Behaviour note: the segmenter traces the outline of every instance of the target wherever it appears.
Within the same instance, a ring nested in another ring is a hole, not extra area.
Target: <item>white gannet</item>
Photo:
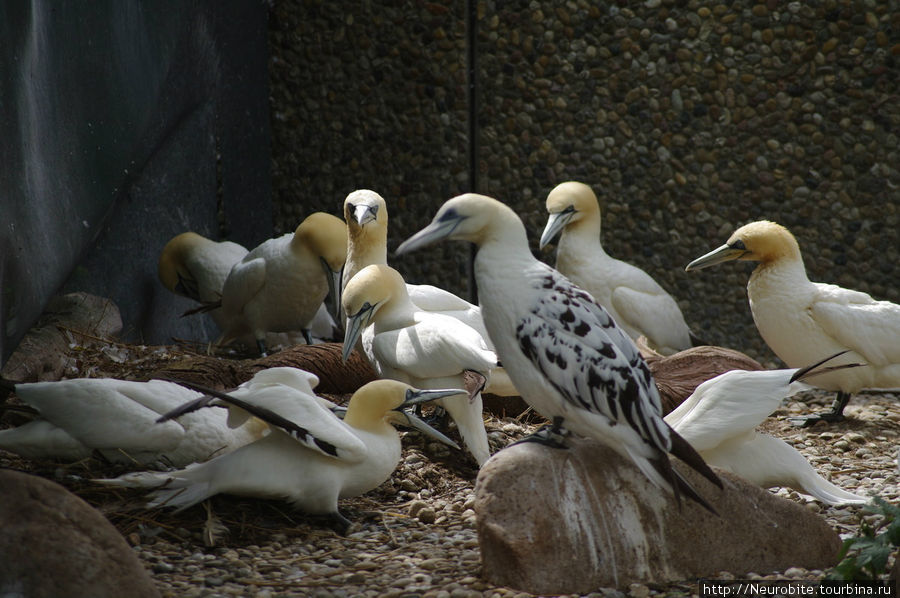
[[[403,383],[391,380],[378,380],[366,384],[352,396],[342,421],[316,398],[285,385],[268,384],[264,390],[242,397],[214,392],[217,403],[227,403],[231,417],[252,415],[266,422],[271,430],[269,434],[228,454],[172,472],[139,472],[97,481],[104,484],[131,487],[155,488],[147,508],[170,506],[181,510],[219,493],[284,500],[307,513],[330,515],[345,533],[351,523],[338,511],[338,499],[356,496],[374,489],[388,479],[398,464],[401,454],[400,437],[391,424],[409,423],[426,432],[432,429],[411,414],[398,412],[407,406],[466,392],[462,390],[416,390]]]
[[[172,382],[153,380],[146,382],[128,381],[111,378],[81,379],[15,384],[15,391],[19,399],[36,411],[40,417],[20,426],[0,431],[0,448],[30,458],[77,460],[89,457],[96,451],[110,461],[148,465],[167,465],[179,467],[193,462],[207,459],[223,451],[228,451],[261,437],[266,427],[254,419],[235,427],[227,426],[225,413],[221,410],[209,410],[189,415],[177,422],[155,423],[157,418],[187,401],[196,399],[203,395]]]
[[[365,328],[372,324],[371,341],[363,343],[368,358],[379,377],[399,380],[420,388],[465,388],[465,372],[474,372],[487,380],[497,365],[496,355],[488,349],[482,336],[472,328],[449,316],[419,309],[411,301],[402,277],[396,270],[385,265],[370,265],[356,274],[344,290],[342,300],[347,319],[343,352],[345,362]],[[470,396],[449,397],[438,401],[454,421],[466,446],[480,467],[491,455],[484,424],[481,393],[479,388],[470,392]]]
[[[592,297],[531,255],[523,222],[509,207],[489,197],[470,193],[456,197],[443,204],[430,224],[399,246],[398,253],[410,251],[446,238],[474,242],[478,248],[474,266],[484,320],[499,357],[523,399],[539,413],[555,422],[551,431],[560,427],[603,442],[630,460],[658,487],[671,490],[679,501],[681,492],[712,511],[710,506],[671,465],[668,454],[673,453],[721,488],[721,482],[689,444],[662,420],[660,398],[650,372],[634,344]]]
[[[249,251],[241,245],[230,241],[215,242],[194,232],[188,231],[175,236],[167,242],[160,254],[158,262],[158,276],[164,287],[175,294],[186,297],[200,304],[201,308],[186,313],[207,312],[221,331],[228,328],[221,307],[222,287],[233,266],[244,258]],[[310,333],[316,338],[333,338],[337,325],[323,302],[309,326]],[[275,333],[266,338],[267,345],[294,341],[290,336]]]
[[[340,272],[346,258],[347,245],[345,224],[339,218],[320,212],[309,215],[292,233],[266,241],[254,249],[232,268],[224,284],[221,303],[226,326],[216,344],[225,344],[247,333],[253,334],[262,355],[266,353],[265,337],[267,332],[302,331],[308,343],[311,342],[308,329],[328,292],[339,302]]]
[[[370,265],[387,265],[387,243],[388,213],[385,200],[376,192],[366,189],[352,191],[345,199],[343,208],[348,234],[348,253],[343,275],[343,288],[363,268]],[[424,311],[444,314],[459,320],[479,332],[489,348],[493,348],[482,319],[480,308],[450,292],[435,286],[405,283],[410,298],[417,308]],[[496,368],[492,374],[485,392],[504,396],[518,395],[502,368]]]
[[[802,380],[834,370],[830,368],[818,369],[822,364],[837,356],[832,356],[821,362],[799,369],[762,370],[754,371],[732,370],[704,382],[679,406],[665,417],[666,422],[696,449],[708,464],[725,469],[763,487],[781,486],[793,488],[832,505],[867,503],[867,499],[842,489],[820,476],[802,454],[781,439],[756,431],[756,427],[779,406],[785,398],[812,387]],[[846,364],[836,368],[843,369],[860,364]]]
[[[587,184],[571,181],[558,184],[547,196],[546,209],[549,216],[539,244],[542,249],[559,234],[556,262],[556,269],[578,286],[589,292],[634,341],[643,334],[650,346],[663,355],[669,355],[691,347],[691,335],[682,313],[675,300],[644,270],[608,255],[601,244],[601,214],[598,198]]]
[[[839,421],[851,394],[863,389],[892,390],[900,387],[900,305],[884,301],[876,301],[868,294],[829,284],[811,282],[807,276],[797,241],[787,229],[773,222],[757,221],[745,225],[736,230],[724,245],[691,262],[685,269],[691,271],[730,260],[747,260],[759,262],[749,278],[747,290],[752,315],[760,334],[772,351],[789,367],[800,367],[837,352],[849,349],[840,359],[841,363],[865,363],[865,367],[845,369],[817,376],[811,383],[817,388],[838,392],[831,411],[803,418],[795,418],[795,423],[810,425],[822,420]]]

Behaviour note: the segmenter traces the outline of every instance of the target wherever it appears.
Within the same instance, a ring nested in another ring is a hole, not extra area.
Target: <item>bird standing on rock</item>
[[[405,384],[390,380],[378,380],[366,384],[351,397],[343,421],[314,398],[287,385],[268,384],[263,390],[244,397],[219,393],[211,404],[226,403],[230,412],[244,412],[243,417],[255,416],[267,423],[270,433],[261,439],[220,457],[173,472],[139,472],[97,481],[106,485],[153,488],[148,508],[168,506],[184,509],[218,493],[283,500],[308,513],[329,515],[344,533],[352,524],[338,510],[338,499],[360,495],[377,487],[390,477],[401,457],[401,441],[392,424],[405,421],[426,432],[431,429],[412,414],[398,411],[413,405],[465,392],[461,390],[416,390]]]
[[[709,464],[732,472],[764,488],[775,486],[790,487],[832,505],[868,503],[866,498],[850,493],[824,479],[797,450],[780,439],[770,435],[756,432],[755,428],[782,403],[783,399],[812,388],[804,380],[827,373],[861,365],[847,364],[830,367],[821,366],[836,358],[839,354],[801,369],[764,370],[756,371],[732,370],[708,380],[697,387],[692,395],[665,417],[666,422],[692,445]]]
[[[345,362],[365,328],[372,324],[372,340],[362,344],[369,360],[379,377],[400,380],[420,388],[466,387],[466,372],[475,372],[481,383],[469,390],[469,396],[447,397],[439,402],[454,421],[466,446],[480,467],[491,455],[483,420],[481,389],[493,369],[497,367],[496,355],[488,349],[479,333],[452,317],[418,309],[411,301],[402,277],[396,270],[385,265],[371,265],[363,269],[350,281],[343,294],[343,304],[347,319],[343,352]]]
[[[226,344],[245,334],[252,334],[262,355],[266,354],[266,332],[302,331],[308,344],[312,343],[308,328],[322,302],[330,292],[335,301],[335,314],[339,305],[340,276],[347,254],[346,226],[339,218],[320,212],[309,215],[292,233],[266,241],[254,249],[232,268],[224,284],[221,303],[226,325],[216,345]]]
[[[547,195],[546,206],[549,217],[540,240],[542,250],[559,234],[556,269],[578,286],[590,293],[594,298],[613,318],[621,329],[634,340],[643,334],[650,346],[663,355],[669,355],[691,347],[691,335],[682,313],[676,302],[649,274],[637,267],[608,255],[600,242],[601,224],[600,206],[596,196],[589,186],[579,182],[569,181],[558,185]]]
[[[745,260],[759,262],[749,278],[747,290],[752,315],[760,334],[772,351],[790,367],[800,367],[834,353],[848,350],[837,363],[864,363],[865,367],[843,369],[817,376],[813,382],[815,387],[838,392],[831,411],[793,420],[796,424],[811,425],[819,421],[839,421],[852,394],[863,389],[900,389],[900,305],[884,301],[877,301],[867,294],[829,284],[811,282],[807,276],[797,240],[785,227],[770,221],[756,221],[738,228],[724,245],[691,262],[685,269],[691,271],[732,260]]]
[[[569,431],[601,441],[632,461],[658,487],[672,491],[678,503],[682,492],[712,512],[712,508],[670,464],[668,453],[676,455],[719,487],[722,483],[689,444],[663,421],[659,396],[650,372],[632,341],[593,298],[550,267],[534,258],[529,250],[525,227],[517,215],[505,204],[483,195],[468,193],[446,201],[429,225],[400,245],[398,253],[411,251],[444,239],[468,240],[477,246],[474,268],[485,323],[500,359],[520,394],[536,411]]]

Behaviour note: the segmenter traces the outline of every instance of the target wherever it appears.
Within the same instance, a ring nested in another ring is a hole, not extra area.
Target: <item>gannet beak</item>
[[[404,408],[435,400],[446,397],[464,395],[468,396],[468,392],[463,389],[431,389],[433,390],[422,389],[418,390],[414,389],[410,389],[406,391],[406,396],[401,408]]]
[[[692,261],[685,267],[685,271],[697,270],[728,261],[738,259],[748,253],[742,242],[738,241],[737,243],[730,245],[726,244]]]
[[[379,206],[375,205],[371,206],[362,204],[353,205],[352,213],[354,218],[360,227],[361,227],[368,223],[376,220]]]
[[[434,220],[427,226],[403,242],[397,249],[395,254],[399,255],[413,251],[440,241],[449,237],[464,218],[465,217],[458,215],[453,209]]]
[[[345,333],[342,350],[342,361],[346,363],[364,328],[369,324],[374,308],[375,307],[366,302],[360,310],[355,314],[347,317],[345,329]]]
[[[340,321],[341,299],[342,269],[337,271],[332,270],[330,266],[324,259],[320,258],[321,262],[326,278],[328,286],[328,292],[331,299],[331,314],[336,321]]]
[[[420,431],[427,436],[453,448],[459,449],[458,444],[437,430],[433,428],[413,413],[405,410],[406,408],[423,403],[450,396],[467,395],[466,391],[459,389],[433,390],[423,390],[407,389],[406,398],[403,404],[394,410],[394,419],[402,425],[406,425]]]
[[[432,427],[413,413],[401,409],[393,411],[393,419],[399,424],[413,428],[421,432],[425,435],[435,440],[458,450],[460,449],[459,445],[447,436]]]
[[[546,245],[550,244],[565,227],[569,223],[576,212],[573,206],[569,206],[564,210],[549,214],[546,226],[541,236],[538,248],[543,249]]]

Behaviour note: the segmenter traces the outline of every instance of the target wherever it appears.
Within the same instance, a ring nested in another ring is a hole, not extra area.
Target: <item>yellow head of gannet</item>
[[[292,245],[295,251],[305,249],[319,258],[328,283],[328,289],[332,299],[332,316],[339,318],[341,279],[342,271],[347,258],[347,231],[345,223],[338,218],[329,214],[321,212],[316,212],[307,217],[296,229]]]
[[[343,206],[344,218],[347,224],[349,251],[348,249],[349,268],[345,268],[345,282],[364,266],[375,263],[380,264],[387,263],[387,241],[388,213],[385,200],[376,192],[366,189],[360,189],[352,192],[345,198]]]
[[[572,231],[581,231],[595,239],[599,238],[601,230],[601,214],[598,200],[592,189],[584,183],[573,181],[558,184],[548,195],[546,201],[546,210],[548,214],[548,220],[540,240],[540,247],[543,248],[565,229]]]
[[[782,225],[769,221],[756,221],[745,225],[737,229],[724,245],[691,262],[684,270],[688,271],[695,270],[732,260],[758,261],[764,266],[781,260],[802,261],[799,246],[793,234]]]
[[[839,392],[831,411],[804,418],[795,418],[794,423],[809,425],[821,420],[834,421],[842,419],[842,413],[852,393],[865,389],[900,389],[900,326],[900,305],[884,301],[877,301],[867,294],[829,284],[810,282],[806,273],[797,241],[787,229],[773,222],[759,221],[742,226],[733,233],[726,244],[689,263],[685,270],[694,270],[731,260],[749,260],[759,262],[750,277],[747,288],[751,311],[758,330],[769,347],[790,367],[799,367],[833,353],[849,350],[839,361],[865,363],[865,367],[840,370],[817,376],[812,382],[816,387]]]
[[[258,392],[242,397],[214,392],[215,396],[231,408],[243,409],[267,423],[272,430],[268,435],[229,454],[173,472],[128,474],[115,479],[98,481],[111,485],[156,488],[147,507],[170,506],[183,509],[218,493],[267,498],[280,498],[309,513],[330,515],[345,532],[351,523],[338,511],[338,499],[355,496],[376,488],[392,474],[401,456],[400,438],[391,424],[417,421],[417,428],[427,431],[432,429],[412,414],[400,411],[423,402],[466,392],[454,389],[418,390],[397,381],[382,380],[368,383],[353,394],[342,422],[314,396],[277,384],[266,384]]]

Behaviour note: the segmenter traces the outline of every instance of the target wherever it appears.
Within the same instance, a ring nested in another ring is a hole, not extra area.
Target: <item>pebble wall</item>
[[[544,197],[556,183],[574,179],[590,184],[601,199],[604,220],[603,243],[608,253],[646,269],[678,300],[692,329],[710,343],[733,347],[774,363],[753,325],[744,291],[751,265],[734,263],[685,274],[684,264],[724,242],[737,225],[766,218],[785,225],[797,236],[810,278],[855,288],[900,303],[900,234],[900,3],[874,1],[768,2],[623,2],[510,0],[477,2],[477,190],[512,204],[525,221],[534,250],[545,221]],[[277,231],[291,231],[305,215],[318,209],[338,214],[345,195],[358,187],[373,188],[385,197],[391,211],[390,249],[427,223],[442,200],[469,189],[465,2],[278,0],[270,12],[273,185]],[[465,295],[468,250],[458,244],[445,245],[392,262],[411,281],[438,283]],[[552,264],[553,251],[539,255]]]

